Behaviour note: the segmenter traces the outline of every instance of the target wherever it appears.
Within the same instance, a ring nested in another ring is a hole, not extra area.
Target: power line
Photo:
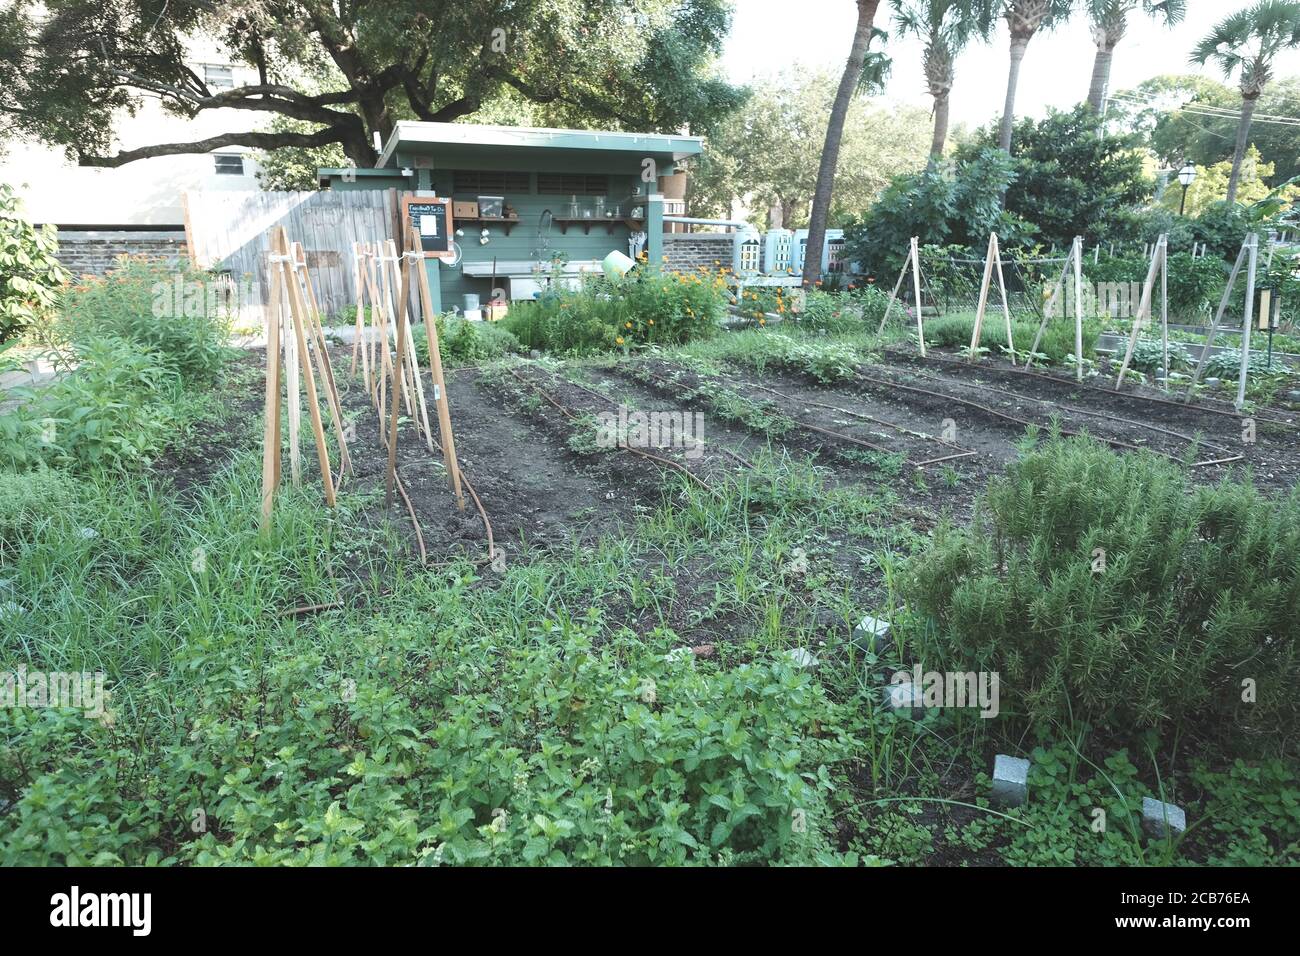
[[[1189,102],[1180,106],[1163,107],[1156,104],[1155,99],[1143,100],[1115,93],[1108,98],[1115,102],[1166,113],[1181,112],[1221,119],[1233,119],[1239,116],[1239,111],[1193,102]],[[1290,117],[1273,114],[1254,114],[1251,121],[1277,125],[1300,126],[1300,117]]]

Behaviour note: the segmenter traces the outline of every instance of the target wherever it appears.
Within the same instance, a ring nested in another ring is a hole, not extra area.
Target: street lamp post
[[[1178,174],[1178,179],[1182,187],[1182,194],[1179,215],[1182,216],[1185,212],[1186,197],[1189,186],[1196,180],[1197,172],[1195,166],[1186,160],[1184,165],[1180,170]]]

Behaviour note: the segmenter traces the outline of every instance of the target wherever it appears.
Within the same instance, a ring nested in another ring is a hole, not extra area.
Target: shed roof
[[[377,165],[383,167],[395,162],[396,151],[438,154],[445,159],[464,157],[487,150],[511,152],[535,149],[578,152],[590,155],[604,153],[626,157],[637,155],[675,162],[700,153],[703,148],[703,138],[678,135],[624,132],[399,121],[389,137]]]

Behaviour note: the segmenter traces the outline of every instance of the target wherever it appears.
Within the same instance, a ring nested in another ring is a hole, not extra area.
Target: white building
[[[181,229],[184,223],[183,193],[187,190],[249,190],[258,188],[253,149],[231,146],[206,154],[167,156],[141,160],[114,168],[81,167],[69,160],[60,149],[29,143],[7,143],[0,159],[0,180],[12,184],[25,203],[25,214],[35,223],[51,223],[67,230],[136,230]],[[255,129],[267,115],[243,110],[202,111],[193,121],[166,114],[157,98],[147,97],[136,116],[122,116],[116,127],[116,149],[129,149],[169,142],[188,142],[228,132]],[[196,44],[190,66],[215,90],[259,82],[256,71],[229,63],[219,52]]]

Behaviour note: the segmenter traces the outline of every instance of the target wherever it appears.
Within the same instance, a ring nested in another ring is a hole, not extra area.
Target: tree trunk
[[[936,164],[942,160],[949,124],[950,100],[950,91],[946,91],[941,95],[936,96],[934,103],[934,125],[932,141],[930,152],[930,161],[932,166]]]
[[[1097,48],[1087,102],[1094,111],[1101,113],[1109,83],[1109,79],[1113,57],[1113,48],[1104,44],[1098,44]]]
[[[820,277],[823,244],[843,131],[850,102],[860,80],[879,0],[857,0],[858,14],[853,43],[830,114],[810,214],[807,251],[803,265],[803,281],[810,286]]]
[[[1227,189],[1226,201],[1230,203],[1235,202],[1243,164],[1248,144],[1248,136],[1252,117],[1258,97],[1257,96],[1243,96],[1243,100],[1237,133],[1236,144],[1231,172]]]
[[[1027,48],[1028,38],[1012,36],[1010,47],[1010,60],[1006,96],[999,134],[999,147],[1010,155],[1014,117],[1014,109],[1020,69]]]
[[[769,229],[778,229],[783,228],[785,220],[785,211],[783,202],[779,199],[769,203],[768,216],[768,223]]]

